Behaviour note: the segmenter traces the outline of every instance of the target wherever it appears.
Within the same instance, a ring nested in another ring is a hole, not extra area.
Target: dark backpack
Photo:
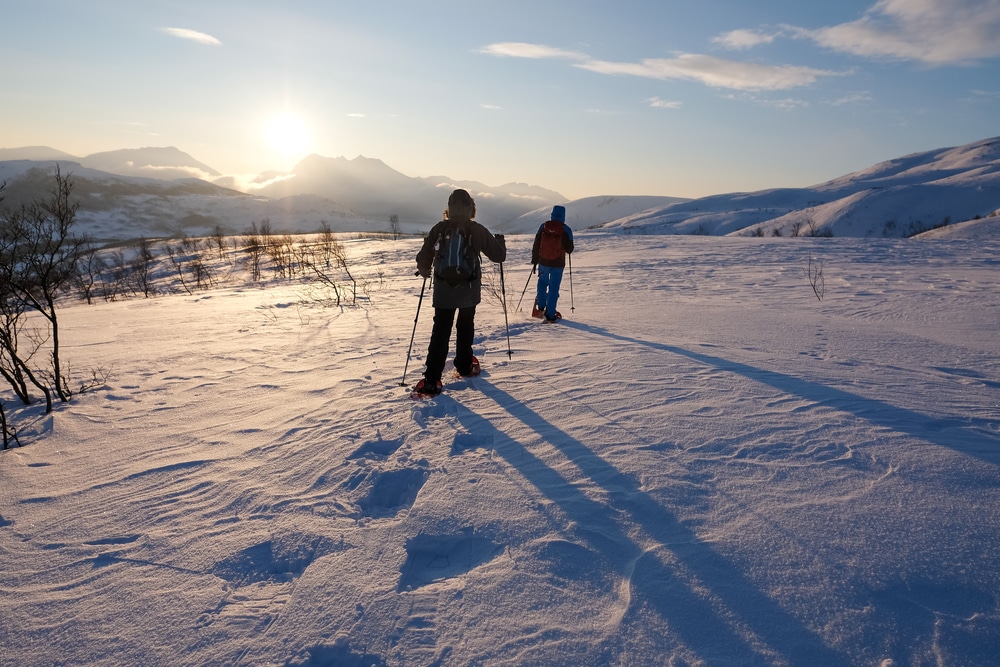
[[[471,231],[465,226],[447,227],[441,234],[438,241],[438,248],[435,263],[435,277],[453,286],[479,278],[480,270],[479,253],[473,249],[471,241]]]
[[[546,221],[542,228],[541,239],[539,249],[539,259],[543,262],[558,262],[562,260],[564,256],[563,238],[564,232],[564,224],[559,221]]]

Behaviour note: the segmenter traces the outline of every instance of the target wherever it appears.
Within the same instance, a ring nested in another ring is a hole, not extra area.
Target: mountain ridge
[[[993,216],[1000,207],[1000,137],[992,137],[960,146],[930,150],[884,161],[865,169],[805,188],[778,188],[753,192],[720,194],[654,208],[601,225],[607,231],[629,234],[687,234],[781,236],[811,235],[816,236],[892,237],[911,236],[951,223]]]
[[[408,177],[378,158],[308,155],[289,172],[264,172],[249,187],[239,188],[230,176],[209,177],[211,168],[173,147],[110,151],[72,160],[58,157],[66,153],[44,146],[0,150],[0,182],[7,182],[5,207],[31,201],[49,192],[51,174],[57,166],[74,178],[81,205],[79,215],[100,240],[115,241],[142,236],[204,235],[218,229],[234,235],[265,219],[276,232],[314,232],[325,223],[338,232],[387,231],[393,223],[404,233],[423,233],[440,218],[451,189],[466,188],[476,196],[479,218],[493,231],[511,234],[533,232],[557,203],[566,206],[570,225],[579,230],[593,228],[612,233],[772,236],[840,236],[885,237],[911,236],[959,222],[996,216],[1000,206],[1000,136],[955,147],[941,148],[894,158],[813,186],[718,194],[696,199],[661,196],[592,196],[571,201],[544,187],[516,182],[494,187],[446,176]],[[53,160],[30,160],[41,155],[55,155]],[[173,170],[183,178],[164,179]]]

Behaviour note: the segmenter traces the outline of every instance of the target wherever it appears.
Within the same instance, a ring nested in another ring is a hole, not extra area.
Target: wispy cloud
[[[504,57],[511,57],[535,59],[557,59],[580,60],[589,60],[589,56],[583,53],[561,49],[544,45],[519,42],[502,42],[489,45],[481,49],[480,52],[489,55]]]
[[[663,100],[658,97],[653,97],[646,100],[650,107],[656,108],[677,109],[681,108],[683,103],[679,101],[675,101]]]
[[[837,73],[806,67],[781,65],[777,66],[731,60],[700,54],[680,54],[673,58],[645,59],[638,62],[615,62],[596,59],[586,54],[542,45],[508,42],[490,45],[479,50],[489,55],[538,59],[554,58],[573,61],[574,66],[597,73],[611,75],[627,75],[660,80],[687,80],[696,81],[710,87],[752,91],[780,90],[813,84],[820,76],[831,76]]]
[[[664,59],[645,59],[637,63],[621,63],[593,60],[576,65],[582,68],[604,74],[624,74],[662,80],[688,80],[700,82],[708,87],[750,91],[781,90],[813,84],[820,76],[833,76],[834,72],[805,67],[781,65],[777,66],[730,60],[699,54],[682,54],[674,58]]]
[[[960,64],[1000,56],[1000,0],[878,0],[861,18],[855,21],[816,30],[791,29],[825,47],[855,55],[917,61],[932,65]]]
[[[169,35],[179,38],[203,44],[216,46],[221,45],[221,41],[211,35],[201,32],[189,29],[169,27],[165,27],[160,30]]]
[[[867,92],[855,92],[843,96],[829,103],[833,106],[843,106],[870,102],[874,99],[871,94]]]
[[[757,31],[742,29],[738,29],[722,34],[712,39],[713,43],[719,44],[725,48],[733,50],[744,50],[763,44],[767,44],[773,42],[776,36],[772,34],[767,34]]]
[[[489,110],[500,110],[503,108],[497,105],[485,103],[483,103],[479,106],[484,109]]]

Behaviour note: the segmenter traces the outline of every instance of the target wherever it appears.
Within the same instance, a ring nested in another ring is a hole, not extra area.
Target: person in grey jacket
[[[456,329],[456,349],[454,363],[456,371],[463,376],[477,375],[480,369],[478,360],[473,354],[474,325],[476,308],[481,301],[481,281],[480,252],[494,262],[501,263],[507,258],[504,236],[491,234],[486,227],[475,221],[476,209],[472,196],[465,189],[457,189],[450,195],[444,219],[436,224],[426,236],[416,259],[419,274],[426,278],[434,274],[432,304],[434,309],[434,322],[426,359],[424,378],[417,383],[415,390],[418,394],[434,395],[440,393],[442,386],[441,379],[448,353],[452,327]],[[447,235],[462,232],[469,245],[469,254],[475,265],[472,277],[467,280],[446,280],[439,277],[435,269],[441,261],[439,249]]]

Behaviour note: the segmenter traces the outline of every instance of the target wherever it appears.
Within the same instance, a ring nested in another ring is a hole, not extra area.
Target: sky
[[[29,3],[5,3],[0,13],[0,55],[4,81],[0,95],[0,148],[46,145],[79,156],[123,148],[172,145],[226,175],[248,176],[269,170],[290,170],[306,154],[377,158],[410,177],[442,175],[497,186],[514,181],[547,187],[571,199],[595,195],[657,195],[686,197],[778,187],[805,187],[899,156],[1000,136],[1000,0],[843,0],[834,4],[774,0],[506,2],[331,2],[39,0]]]

